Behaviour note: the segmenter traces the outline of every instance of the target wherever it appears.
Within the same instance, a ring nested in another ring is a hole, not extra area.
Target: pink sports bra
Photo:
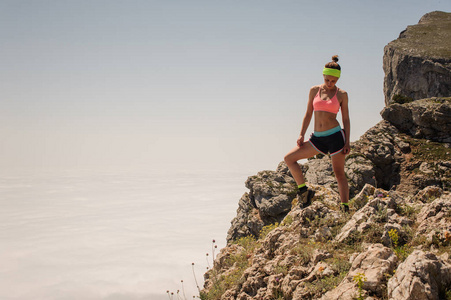
[[[336,92],[334,96],[329,100],[325,100],[321,99],[320,95],[321,87],[320,87],[317,94],[316,95],[313,100],[313,107],[314,111],[324,111],[336,114],[338,113],[340,108],[340,104],[337,97],[338,87]]]

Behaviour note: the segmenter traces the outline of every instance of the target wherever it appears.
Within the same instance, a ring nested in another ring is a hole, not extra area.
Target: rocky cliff
[[[316,191],[312,205],[302,210],[296,203],[296,185],[286,165],[282,161],[275,171],[263,171],[247,179],[246,186],[249,190],[239,201],[237,213],[228,232],[227,245],[215,259],[213,268],[205,274],[205,284],[201,294],[202,299],[379,299],[451,299],[451,157],[450,141],[451,99],[437,92],[430,98],[413,101],[390,101],[381,113],[383,120],[370,129],[357,141],[351,144],[351,153],[347,156],[345,168],[351,191],[350,214],[339,211],[339,197],[329,156],[315,157],[302,165],[309,187]],[[402,48],[404,52],[420,57],[427,50]],[[435,12],[424,16],[420,22],[433,25]],[[405,62],[411,70],[419,68],[415,61]],[[441,81],[435,86],[443,86]]]
[[[431,125],[424,120],[429,118],[428,107],[438,105],[445,108],[447,120],[451,120],[451,98],[446,98],[437,103],[437,99],[426,99],[416,102],[413,108],[411,104],[396,105],[383,110],[382,115],[396,114],[396,125],[386,120],[381,121],[369,130],[357,141],[351,144],[351,152],[346,159],[345,169],[350,187],[351,198],[355,196],[367,184],[389,191],[394,191],[405,196],[412,196],[430,186],[434,186],[446,192],[451,191],[451,150],[448,143],[435,142],[425,137],[416,139],[410,132],[422,131],[423,127],[419,126],[418,130],[402,131],[404,124],[408,123],[409,117],[404,120],[397,110],[407,111],[406,115],[410,116],[420,106],[425,113],[415,116],[415,122]],[[249,177],[245,183],[250,192],[244,194],[239,201],[237,215],[233,220],[227,238],[229,242],[248,235],[257,236],[263,227],[277,222],[281,222],[291,210],[292,202],[296,195],[296,184],[284,163],[280,163],[275,171],[263,171],[253,176]],[[331,160],[327,155],[322,157],[311,159],[301,166],[309,185],[320,186],[328,189],[330,193],[338,193],[336,182],[332,169]],[[437,135],[432,137],[442,136],[448,139],[451,131],[448,125],[441,127],[437,126]],[[412,125],[411,129],[416,127]],[[387,113],[390,108],[391,112]]]
[[[249,235],[230,242],[215,259],[214,267],[205,274],[205,286],[201,299],[324,299],[449,299],[451,282],[451,261],[449,256],[451,239],[451,200],[449,194],[436,187],[428,187],[410,198],[394,191],[388,191],[368,185],[352,200],[352,214],[341,213],[338,208],[338,195],[326,187],[314,185],[317,196],[312,205],[304,209],[294,206],[280,223],[264,226],[256,237]]]
[[[427,14],[422,17],[417,25],[408,26],[406,30],[401,33],[398,39],[391,42],[384,48],[383,68],[385,73],[384,87],[385,101],[386,105],[398,100],[411,99],[415,100],[432,97],[451,97],[451,13],[435,11]]]

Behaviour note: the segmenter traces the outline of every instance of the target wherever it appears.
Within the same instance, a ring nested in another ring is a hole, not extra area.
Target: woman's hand
[[[343,153],[346,155],[348,155],[350,152],[350,145],[347,141],[347,143],[345,143],[345,145],[343,149]]]
[[[297,141],[297,143],[298,147],[302,147],[302,146],[304,143],[304,136],[302,135],[300,135]]]

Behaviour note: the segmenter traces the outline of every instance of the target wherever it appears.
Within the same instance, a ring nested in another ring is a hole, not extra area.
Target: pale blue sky
[[[451,11],[451,1],[320,1],[103,1],[8,1],[0,0],[1,103],[0,116],[0,169],[7,170],[18,168],[37,170],[52,168],[166,168],[222,168],[255,171],[275,168],[289,149],[294,146],[305,109],[308,90],[311,86],[322,82],[321,70],[334,54],[339,54],[343,72],[338,86],[349,92],[352,141],[356,139],[381,119],[379,113],[384,106],[382,58],[384,46],[395,38],[409,25],[416,24],[424,13],[436,10]]]

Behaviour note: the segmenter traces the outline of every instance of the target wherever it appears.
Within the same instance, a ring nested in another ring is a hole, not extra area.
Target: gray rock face
[[[297,188],[294,180],[291,176],[285,163],[281,162],[275,171],[263,171],[247,179],[246,186],[250,191],[244,194],[239,201],[236,217],[232,220],[230,228],[228,232],[227,241],[229,242],[249,235],[258,236],[261,229],[265,226],[282,220],[292,208],[292,202],[296,195]],[[316,194],[315,198],[320,197],[325,193],[320,187],[329,188],[338,193],[337,183],[333,172],[330,158],[326,156],[321,159],[313,159],[301,166],[304,171],[309,188],[316,190]],[[349,179],[350,191],[351,196],[362,189],[367,182],[375,184],[373,165],[371,161],[362,156],[354,156],[347,160],[345,167],[346,173]],[[334,203],[339,203],[339,199],[338,195],[333,195]],[[320,237],[328,234],[325,232],[318,232],[319,239]],[[330,192],[327,196],[332,199]]]
[[[336,188],[336,180],[334,175],[330,158],[327,156],[322,157],[324,158],[318,159],[313,159],[309,160],[306,164],[307,168],[308,168],[304,175],[307,181],[312,184],[321,185],[332,188],[338,192]]]
[[[420,248],[438,252],[436,245],[449,249],[451,239],[450,226],[451,198],[449,193],[432,187],[427,188],[414,195],[406,196],[395,191],[387,191],[367,184],[356,197],[349,214],[341,212],[338,207],[338,194],[325,186],[311,185],[317,195],[312,204],[304,210],[294,205],[279,224],[266,227],[257,238],[248,238],[229,243],[215,259],[214,267],[205,276],[204,293],[216,293],[223,282],[220,299],[241,299],[264,300],[283,299],[334,300],[363,298],[375,300],[380,299],[444,299],[451,282],[451,270],[449,254],[438,256]],[[272,193],[259,185],[266,179],[272,189],[276,178],[281,184],[281,171],[287,171],[282,163],[276,172],[261,172],[248,180],[249,187],[263,198]],[[253,217],[259,209],[246,193],[240,201],[240,208],[244,214],[247,209]],[[439,243],[429,242],[412,247],[412,240],[425,241],[430,231],[439,232]],[[242,225],[248,230],[251,219],[247,217]],[[396,243],[392,232],[396,230]],[[279,211],[279,206],[274,206],[274,211]],[[356,278],[362,278],[360,284]]]
[[[236,217],[231,221],[231,226],[228,231],[227,240],[228,242],[232,241],[241,237],[250,236],[257,236],[265,224],[261,218],[257,209],[254,202],[249,198],[249,194],[245,193],[239,201]]]
[[[387,107],[385,107],[381,113],[382,117],[400,130],[416,138],[420,138],[445,143],[451,143],[451,98],[434,98],[430,99],[424,99],[405,104],[393,104]]]
[[[435,242],[439,243],[443,243],[451,239],[451,224],[450,220],[447,216],[451,215],[451,198],[449,194],[443,194],[440,198],[436,199],[430,203],[425,204],[418,215],[417,221],[419,225],[417,231],[417,236],[421,234],[427,235],[429,243],[433,243]]]
[[[411,194],[415,194],[420,190],[428,186],[436,186],[445,190],[449,190],[451,183],[449,179],[451,176],[451,171],[449,159],[451,152],[446,143],[439,143],[424,139],[415,138],[403,132],[388,121],[383,120],[370,129],[357,141],[351,144],[352,148],[350,156],[356,155],[362,155],[370,162],[373,167],[375,181],[366,181],[378,187],[388,190],[393,189]],[[449,133],[442,131],[436,131],[436,136],[447,137]],[[395,104],[386,109],[393,107],[402,107],[411,112],[408,106]],[[428,106],[421,100],[415,102],[414,106]],[[426,123],[421,118],[414,121],[419,124]],[[447,100],[443,105],[446,105],[448,110],[451,109]],[[395,117],[393,113],[393,119],[402,120],[402,116]],[[441,128],[449,127],[449,124]],[[359,167],[355,170],[359,173]]]
[[[243,195],[239,202],[237,212],[237,216],[231,221],[232,225],[228,232],[227,241],[229,242],[245,236],[258,236],[263,226],[276,222],[280,222],[290,210],[292,201],[296,195],[296,187],[295,182],[292,177],[288,174],[288,169],[282,162],[276,171],[264,171],[260,172],[256,175],[249,177],[245,183],[250,192]]]
[[[451,13],[439,12],[433,12],[423,16],[417,25],[411,26],[401,33],[398,39],[391,42],[384,48],[383,68],[385,73],[384,85],[385,103],[387,106],[391,104],[395,95],[399,95],[410,98],[414,100],[433,97],[451,97]]]
[[[431,253],[416,250],[399,266],[394,276],[388,282],[388,294],[390,300],[414,300],[418,299],[433,300],[445,299],[440,296],[444,295],[445,291],[451,284],[451,265],[443,261],[435,255]]]
[[[384,224],[389,221],[387,214],[387,209],[395,209],[397,206],[396,202],[393,198],[389,197],[387,191],[375,190],[373,195],[368,198],[368,203],[355,213],[352,217],[341,229],[341,230],[335,238],[335,242],[343,242],[354,234],[360,234],[371,227],[375,227],[376,223]]]
[[[352,279],[362,273],[365,278],[363,285],[363,290],[370,292],[381,297],[385,291],[386,279],[386,274],[391,274],[396,267],[398,260],[392,249],[385,247],[380,244],[372,244],[368,246],[367,250],[361,253],[353,260],[351,268],[348,274],[338,287],[325,294],[320,300],[327,300],[354,299],[358,293],[358,290],[355,284]]]
[[[395,185],[399,185],[401,181],[401,177],[400,173],[402,164],[404,160],[401,147],[407,147],[404,145],[400,146],[400,140],[396,138],[400,133],[398,129],[386,121],[381,121],[366,132],[359,140],[352,144],[352,150],[351,157],[354,153],[358,153],[368,159],[373,167],[374,176],[375,178],[366,182],[388,190]]]
[[[249,196],[258,210],[262,218],[274,218],[279,219],[281,214],[285,215],[291,208],[291,203],[296,195],[295,184],[292,178],[282,173],[271,171],[263,171],[254,176],[249,177],[246,182],[246,187],[251,191]]]
[[[375,184],[375,172],[373,164],[370,160],[363,155],[354,154],[346,157],[345,170],[348,180],[351,197],[360,191],[366,183]],[[304,175],[307,181],[312,184],[324,186],[330,188],[338,193],[338,186],[332,167],[332,163],[329,156],[325,156],[319,159],[310,159],[305,165],[306,171]]]
[[[348,180],[350,192],[350,196],[352,197],[356,194],[359,193],[366,184],[376,185],[376,172],[373,164],[370,159],[362,155],[351,155],[346,158],[345,171]]]

